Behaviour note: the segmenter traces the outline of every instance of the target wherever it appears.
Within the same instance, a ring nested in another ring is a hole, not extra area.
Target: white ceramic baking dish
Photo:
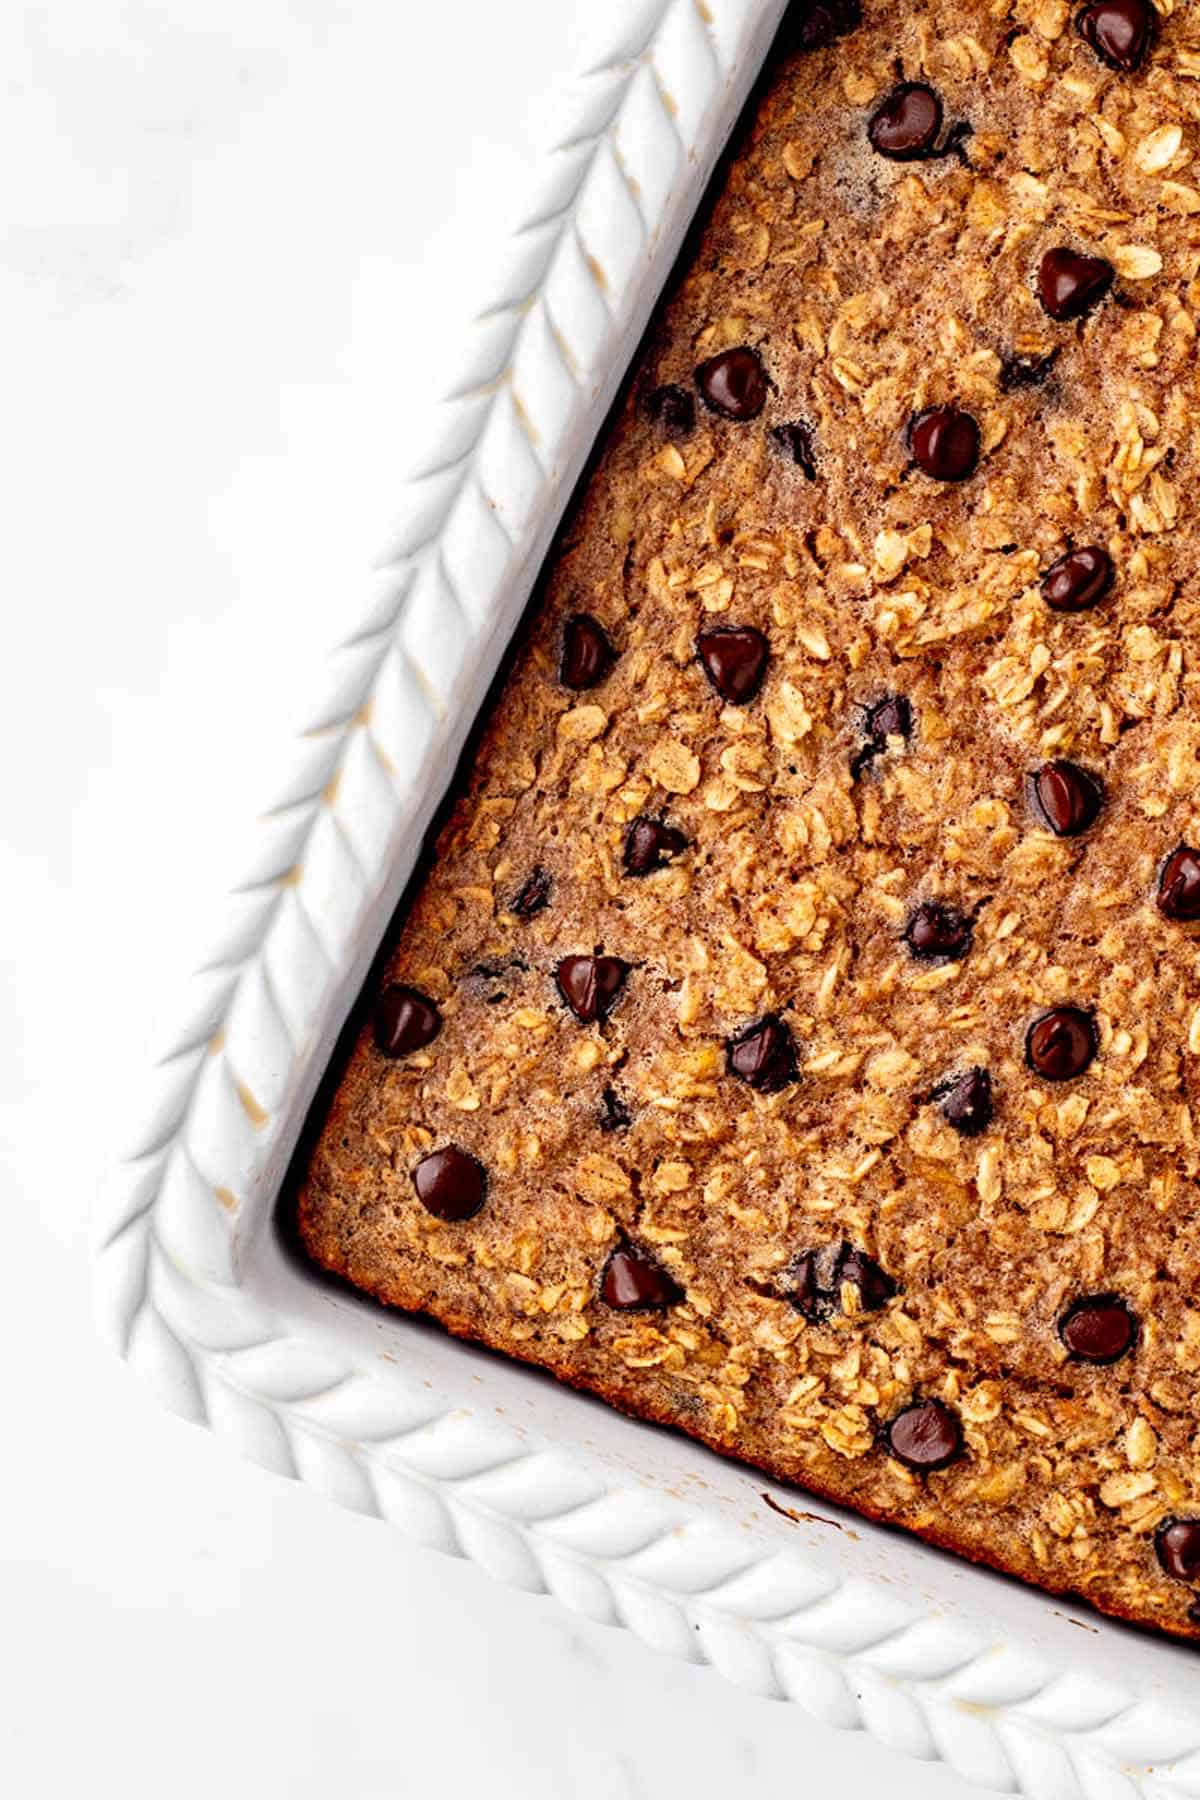
[[[946,1761],[978,1783],[1040,1796],[1200,1794],[1200,1662],[1190,1650],[1123,1629],[798,1495],[531,1373],[331,1287],[286,1254],[272,1225],[273,1208],[309,1104],[584,463],[780,17],[784,0],[613,0],[613,54],[583,83],[577,120],[475,342],[396,535],[377,568],[360,630],[340,654],[326,709],[305,739],[293,782],[264,828],[263,845],[160,1076],[146,1125],[103,1223],[97,1266],[103,1320],[124,1355],[184,1415],[230,1434],[251,1458],[499,1575],[696,1661],[761,1694],[789,1698],[828,1724],[864,1727],[898,1751]]]

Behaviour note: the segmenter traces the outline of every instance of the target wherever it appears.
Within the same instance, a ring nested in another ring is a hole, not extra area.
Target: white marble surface
[[[0,1039],[0,1182],[5,1449],[0,1487],[0,1786],[25,1800],[76,1793],[364,1800],[418,1793],[581,1800],[685,1794],[701,1800],[839,1793],[953,1799],[955,1779],[810,1725],[799,1711],[759,1701],[445,1561],[241,1464],[209,1437],[165,1417],[96,1343],[89,1320],[87,1222],[100,1173],[117,1155],[140,1077],[173,1020],[163,995],[203,950],[250,825],[326,677],[325,650],[353,620],[365,563],[386,534],[399,481],[442,380],[436,348],[463,327],[555,112],[554,86],[629,0],[207,0],[49,0],[0,9],[0,364],[0,584],[6,630],[0,665],[5,824],[0,839],[0,957],[7,1028]]]

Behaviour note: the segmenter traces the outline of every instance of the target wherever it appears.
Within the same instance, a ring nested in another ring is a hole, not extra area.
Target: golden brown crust
[[[385,1058],[364,1025],[310,1157],[298,1205],[309,1254],[362,1288],[830,1498],[1117,1615],[1195,1636],[1194,1590],[1159,1567],[1153,1533],[1166,1517],[1200,1515],[1200,1298],[1194,1107],[1200,1032],[1196,931],[1154,904],[1162,859],[1200,836],[1195,649],[1200,537],[1188,506],[1200,463],[1194,320],[1200,297],[1200,19],[1166,3],[1154,52],[1133,74],[1106,70],[1056,0],[966,0],[892,8],[878,1],[852,36],[780,67],[552,562],[546,592],[383,973],[436,1001],[443,1026],[426,1047]],[[938,91],[946,124],[971,124],[961,155],[900,164],[871,150],[866,123],[899,75]],[[907,422],[940,404],[965,409],[980,425],[980,466],[967,480],[941,483],[912,467]],[[962,1421],[964,1455],[924,1476],[886,1453],[880,1434],[913,1398],[938,1398]],[[1099,1053],[1078,1079],[1047,1082],[1024,1059],[1029,1022],[1067,1001],[1093,1015]],[[412,1169],[448,1143],[478,1157],[489,1177],[483,1210],[457,1224],[434,1218],[416,1198]],[[1062,245],[1112,263],[1114,290],[1076,322],[1049,318],[1035,290],[1041,256]],[[1073,1301],[1117,1294],[1138,1320],[1134,1348],[1109,1366],[1070,1361],[1057,1325]],[[726,706],[695,657],[698,632],[752,626],[770,646],[761,692]],[[693,371],[725,348],[755,349],[770,383],[761,415],[738,423],[703,406]],[[1030,796],[1030,775],[1063,758],[1103,783],[1101,814],[1080,836],[1055,837]],[[610,1253],[622,1242],[655,1259],[684,1297],[658,1310],[616,1311],[599,1291]],[[1086,613],[1047,607],[1041,575],[1071,546],[1102,546],[1117,570],[1111,591]],[[785,1022],[799,1066],[757,1092],[729,1071],[726,1041],[766,1014]],[[603,953],[629,965],[608,1017],[581,1024],[553,979],[561,958]],[[955,960],[914,958],[903,936],[917,906],[936,900],[972,922],[968,952]],[[568,691],[560,679],[564,628],[580,612],[600,622],[617,655],[593,686]],[[973,1136],[946,1122],[939,1084],[976,1067],[989,1071],[996,1114]],[[636,817],[662,818],[688,842],[647,875],[626,872],[622,844]],[[899,1288],[890,1298],[832,1270],[846,1241]],[[907,700],[912,730],[871,734],[868,710],[889,694]],[[549,876],[548,903],[521,918],[515,898],[536,869]],[[692,395],[696,421],[646,403],[662,383]],[[801,1310],[802,1255],[818,1252],[818,1300]]]

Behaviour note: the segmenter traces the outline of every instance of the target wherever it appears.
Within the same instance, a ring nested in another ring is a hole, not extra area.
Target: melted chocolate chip
[[[862,17],[860,0],[791,0],[779,29],[777,47],[785,53],[807,52],[826,47],[858,26]]]
[[[932,88],[922,83],[904,82],[895,87],[871,116],[868,127],[869,142],[877,153],[892,160],[909,161],[923,159],[931,153],[941,130],[943,111],[940,98]]]
[[[1165,917],[1177,922],[1189,923],[1200,919],[1200,852],[1186,845],[1180,845],[1167,858],[1160,873],[1156,904]]]
[[[873,1258],[844,1239],[840,1244],[828,1245],[803,1252],[793,1260],[786,1273],[786,1299],[811,1323],[820,1323],[841,1308],[843,1285],[849,1285],[857,1290],[858,1306],[861,1311],[878,1311],[899,1292],[897,1283]]]
[[[442,1016],[434,1002],[418,990],[402,984],[388,985],[380,996],[375,1009],[373,1025],[375,1045],[385,1057],[398,1058],[424,1048],[436,1038],[442,1027]]]
[[[854,779],[879,755],[885,752],[890,738],[910,739],[913,727],[912,705],[904,695],[888,695],[866,708],[863,719],[864,744],[851,761],[851,772]]]
[[[1115,574],[1113,563],[1106,551],[1095,545],[1069,551],[1057,559],[1042,575],[1041,589],[1044,600],[1053,610],[1072,613],[1088,610],[1099,602],[1113,585]]]
[[[1037,272],[1037,293],[1044,310],[1056,321],[1066,321],[1082,316],[1101,300],[1111,285],[1115,272],[1112,265],[1103,259],[1078,253],[1065,246],[1049,250],[1043,255]]]
[[[1155,1549],[1161,1567],[1170,1577],[1183,1581],[1200,1581],[1200,1518],[1170,1518],[1159,1525],[1155,1534]]]
[[[1031,784],[1035,805],[1045,823],[1058,837],[1079,836],[1093,824],[1099,813],[1103,799],[1103,789],[1099,781],[1077,765],[1064,759],[1054,759],[1043,765],[1032,777]]]
[[[701,364],[695,371],[695,379],[706,406],[724,418],[738,422],[745,422],[757,417],[765,405],[768,387],[765,371],[759,353],[747,346],[740,346],[720,353]]]
[[[831,1295],[821,1283],[818,1271],[819,1251],[809,1250],[795,1258],[789,1269],[787,1299],[811,1323],[816,1323],[828,1315],[831,1305]]]
[[[616,659],[616,653],[604,629],[595,618],[587,614],[575,614],[567,619],[564,626],[560,667],[560,680],[564,686],[574,691],[583,691],[595,687],[606,677]]]
[[[691,433],[695,426],[695,404],[692,395],[683,387],[673,384],[665,384],[655,388],[646,398],[646,409],[650,417],[663,427],[672,436],[685,436]]]
[[[946,1122],[963,1136],[970,1137],[982,1133],[991,1123],[994,1113],[991,1079],[988,1069],[976,1066],[963,1074],[950,1078],[935,1089],[932,1097],[940,1103],[940,1109]]]
[[[963,1444],[961,1427],[958,1416],[938,1399],[913,1402],[895,1416],[887,1426],[884,1435],[886,1446],[891,1455],[909,1469],[920,1472],[931,1472],[944,1468],[960,1456]]]
[[[897,737],[908,740],[912,734],[913,722],[911,705],[906,696],[894,694],[883,697],[868,709],[865,722],[867,734],[880,749],[886,748],[888,738]]]
[[[696,640],[697,653],[710,683],[723,700],[733,705],[745,705],[754,699],[762,685],[769,659],[769,645],[763,633],[752,627],[721,626],[702,632]]]
[[[772,428],[769,435],[772,440],[803,472],[809,481],[815,481],[817,474],[812,428],[801,420],[778,425]]]
[[[1058,355],[1058,349],[1041,356],[1013,355],[1003,359],[999,377],[999,388],[1005,393],[1040,387],[1046,382],[1050,375]]]
[[[1155,11],[1149,0],[1095,0],[1080,11],[1076,18],[1076,28],[1094,52],[1109,67],[1121,73],[1132,73],[1140,66],[1153,40],[1155,29]]]
[[[904,938],[912,955],[919,959],[945,958],[949,960],[961,960],[970,949],[973,935],[973,921],[958,910],[939,901],[924,901],[915,908],[905,929]]]
[[[859,1306],[862,1311],[877,1311],[898,1293],[897,1283],[874,1259],[847,1242],[843,1242],[835,1271],[835,1281],[839,1292],[842,1285],[847,1284],[857,1289]]]
[[[603,955],[573,955],[560,960],[556,972],[556,983],[563,999],[580,1022],[590,1023],[606,1019],[623,987],[630,966],[617,958]]]
[[[682,833],[661,820],[643,816],[634,820],[627,832],[624,843],[623,860],[626,873],[635,877],[645,876],[664,867],[670,860],[688,848],[688,841]]]
[[[530,875],[512,902],[512,910],[520,919],[527,920],[548,906],[552,879],[545,870],[538,866]]]
[[[483,1166],[468,1152],[452,1145],[424,1157],[413,1170],[413,1179],[418,1197],[428,1213],[446,1222],[464,1222],[479,1212],[486,1198],[487,1177]]]
[[[914,417],[909,426],[909,440],[914,462],[923,473],[938,481],[958,482],[969,478],[977,468],[980,446],[979,426],[971,415],[955,407],[947,405],[929,409]]]
[[[629,1128],[632,1123],[632,1116],[628,1108],[612,1086],[605,1086],[601,1096],[600,1129],[605,1132],[612,1132]]]
[[[1058,1334],[1073,1360],[1099,1365],[1113,1364],[1132,1348],[1137,1332],[1136,1320],[1126,1304],[1119,1296],[1107,1293],[1082,1298],[1074,1302],[1058,1320]]]
[[[683,1290],[657,1262],[638,1250],[625,1246],[615,1250],[608,1260],[601,1280],[600,1297],[610,1307],[622,1311],[657,1310],[677,1304],[684,1298]]]
[[[1044,1079],[1057,1082],[1076,1078],[1085,1072],[1095,1057],[1098,1047],[1095,1023],[1091,1013],[1073,1005],[1061,1005],[1047,1011],[1032,1022],[1026,1033],[1025,1052],[1028,1065]]]
[[[769,1014],[745,1028],[726,1043],[728,1071],[759,1092],[776,1093],[799,1079],[794,1041],[787,1025],[775,1014]]]

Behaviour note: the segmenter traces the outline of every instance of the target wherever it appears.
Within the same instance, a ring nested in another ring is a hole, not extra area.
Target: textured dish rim
[[[294,779],[264,823],[262,855],[232,902],[224,934],[196,982],[176,1043],[160,1066],[146,1125],[101,1212],[96,1259],[97,1306],[104,1332],[176,1413],[229,1435],[249,1458],[533,1591],[547,1591],[592,1618],[629,1627],[650,1645],[708,1663],[750,1691],[793,1699],[824,1724],[865,1728],[887,1746],[947,1763],[978,1784],[1036,1796],[1200,1794],[1200,1713],[1145,1685],[1096,1678],[891,1594],[870,1577],[830,1574],[827,1559],[796,1545],[755,1548],[701,1504],[622,1482],[593,1459],[448,1403],[401,1369],[385,1374],[282,1319],[256,1276],[272,1207],[326,1059],[410,873],[429,817],[528,596],[558,521],[784,8],[784,0],[621,0],[612,50],[580,85],[575,123],[551,158],[544,198],[517,235],[511,270],[487,313],[377,571],[362,625],[341,651],[327,707],[305,735]]]

